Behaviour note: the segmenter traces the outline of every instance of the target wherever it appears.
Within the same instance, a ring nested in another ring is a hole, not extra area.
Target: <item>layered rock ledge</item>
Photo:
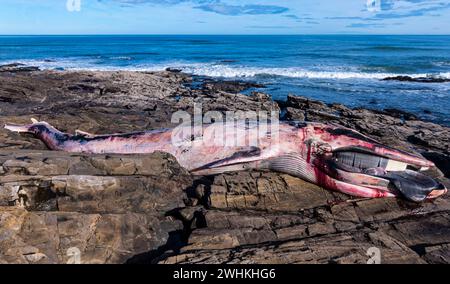
[[[160,153],[149,155],[84,155],[49,151],[36,139],[0,130],[0,263],[7,263],[114,263],[366,263],[369,259],[368,250],[374,247],[380,250],[382,263],[450,263],[450,199],[448,195],[431,202],[416,204],[398,199],[358,199],[327,190],[287,175],[271,172],[244,172],[205,177],[193,177],[168,154]],[[260,92],[247,97],[239,92],[259,85],[208,80],[195,85],[197,79],[180,72],[70,72],[38,71],[32,68],[11,65],[0,69],[0,123],[27,123],[31,117],[47,121],[64,131],[72,132],[78,129],[95,133],[125,132],[174,126],[170,121],[172,113],[178,110],[192,111],[193,103],[202,103],[204,109],[217,111],[250,110],[280,111],[286,120],[305,120],[337,123],[358,130],[386,144],[418,153],[435,162],[440,169],[429,173],[448,185],[450,153],[450,128],[418,120],[415,116],[396,110],[377,111],[364,109],[352,109],[336,104],[331,105],[297,96],[289,96],[287,101],[275,102]]]

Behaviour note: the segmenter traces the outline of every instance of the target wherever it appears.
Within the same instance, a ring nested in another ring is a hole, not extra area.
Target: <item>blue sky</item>
[[[277,0],[38,0],[0,0],[0,34],[334,34],[339,33],[362,34],[450,34],[450,0]],[[77,1],[81,4],[78,8]]]

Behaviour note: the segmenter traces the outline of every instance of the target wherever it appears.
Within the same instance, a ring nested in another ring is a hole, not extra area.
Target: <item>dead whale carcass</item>
[[[353,130],[341,126],[318,123],[288,123],[264,124],[241,121],[230,123],[215,123],[204,126],[196,132],[189,126],[152,131],[147,131],[124,134],[96,135],[78,131],[73,135],[61,132],[47,123],[34,120],[30,125],[5,125],[6,129],[22,133],[30,133],[44,142],[49,149],[71,152],[88,153],[112,153],[123,154],[152,153],[158,151],[166,152],[175,156],[181,165],[196,175],[212,175],[227,172],[254,169],[267,169],[289,174],[332,190],[339,191],[353,196],[375,198],[401,196],[416,202],[437,197],[448,192],[444,185],[421,172],[436,165],[424,158],[386,146]]]

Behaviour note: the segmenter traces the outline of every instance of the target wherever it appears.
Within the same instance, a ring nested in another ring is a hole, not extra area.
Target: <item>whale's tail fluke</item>
[[[47,145],[49,149],[55,150],[59,150],[58,145],[65,140],[68,136],[64,133],[58,130],[45,121],[39,121],[33,118],[31,120],[32,124],[26,124],[22,125],[16,124],[5,124],[4,128],[10,131],[25,134],[31,134],[42,141]]]
[[[27,133],[34,134],[34,128],[33,126],[40,123],[46,123],[44,122],[39,122],[37,119],[33,118],[31,119],[32,123],[32,124],[21,125],[17,124],[5,124],[4,127],[6,129],[13,132],[22,133]]]

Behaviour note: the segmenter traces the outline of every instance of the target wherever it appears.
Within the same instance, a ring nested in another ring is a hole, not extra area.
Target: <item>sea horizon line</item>
[[[0,34],[0,37],[33,37],[46,36],[50,37],[65,36],[71,37],[70,36],[76,37],[77,36],[450,36],[450,34],[370,34],[348,33],[338,33],[298,34],[132,34],[134,33],[120,34],[111,33],[109,34]]]

